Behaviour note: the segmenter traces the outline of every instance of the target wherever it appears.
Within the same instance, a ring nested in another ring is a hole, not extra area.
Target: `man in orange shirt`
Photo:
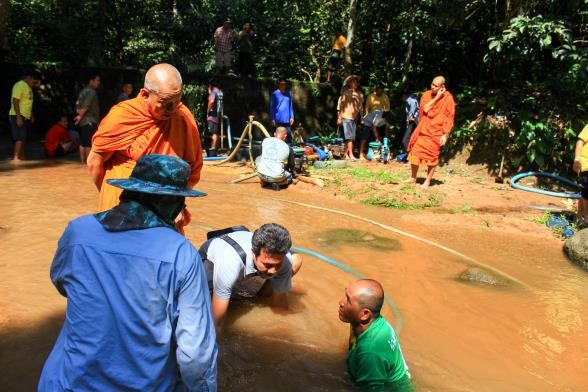
[[[445,90],[445,78],[442,76],[436,76],[431,83],[431,90],[426,91],[421,98],[420,102],[419,119],[418,125],[412,135],[408,146],[409,156],[408,160],[411,164],[411,177],[408,182],[416,183],[416,179],[419,166],[427,166],[428,170],[427,176],[421,187],[427,188],[430,184],[439,161],[440,148],[445,145],[449,134],[453,126],[455,111],[455,103],[452,94]]]
[[[43,142],[45,153],[47,157],[55,157],[62,156],[77,149],[77,145],[68,131],[69,122],[67,116],[61,116],[59,120],[48,130]]]
[[[187,162],[191,167],[191,175],[187,187],[192,188],[199,180],[203,162],[200,137],[194,117],[187,107],[181,103],[182,79],[178,70],[171,65],[162,63],[153,66],[146,73],[144,85],[137,97],[122,102],[114,106],[100,124],[92,142],[92,150],[88,158],[88,165],[91,177],[100,192],[99,211],[104,211],[112,208],[119,203],[120,190],[106,183],[107,178],[128,178],[138,158],[150,154],[160,154],[176,156]]]

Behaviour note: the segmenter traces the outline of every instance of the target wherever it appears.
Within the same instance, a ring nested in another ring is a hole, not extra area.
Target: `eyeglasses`
[[[161,97],[158,93],[150,90],[148,90],[150,94],[152,94],[159,98],[157,101],[157,105],[162,109],[169,112],[174,110],[178,107],[181,102],[181,94],[178,94],[166,99],[162,98]]]

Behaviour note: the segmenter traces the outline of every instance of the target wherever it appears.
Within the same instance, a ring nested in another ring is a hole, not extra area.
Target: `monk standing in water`
[[[199,180],[203,162],[200,137],[194,117],[187,107],[181,103],[182,79],[178,70],[171,65],[162,63],[152,67],[147,71],[143,87],[136,98],[124,101],[114,106],[100,124],[92,142],[92,149],[87,162],[92,180],[100,192],[99,211],[104,211],[112,208],[118,204],[121,190],[106,183],[107,178],[128,178],[136,163],[140,157],[150,154],[161,154],[179,157],[190,165],[191,171],[188,187],[192,188]],[[184,219],[188,218],[184,209]]]
[[[427,166],[428,170],[426,179],[422,185],[423,188],[427,188],[430,184],[439,161],[440,148],[445,145],[449,134],[453,126],[455,111],[455,103],[452,95],[445,89],[445,78],[442,76],[436,76],[431,83],[431,90],[425,92],[421,98],[419,116],[419,123],[411,138],[408,146],[409,156],[409,161],[411,165],[411,177],[408,182],[416,183],[416,179],[419,166]]]

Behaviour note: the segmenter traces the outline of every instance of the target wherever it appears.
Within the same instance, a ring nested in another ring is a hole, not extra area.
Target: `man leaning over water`
[[[66,319],[55,345],[44,366],[38,387],[38,391],[217,391],[216,376],[217,347],[204,268],[198,252],[175,228],[174,219],[184,207],[185,197],[197,197],[205,194],[188,188],[190,165],[177,157],[152,154],[139,159],[129,178],[107,180],[109,184],[123,189],[119,205],[109,210],[93,215],[85,215],[70,222],[60,240],[50,271],[51,278],[58,291],[67,298]]]
[[[349,373],[353,382],[361,391],[411,392],[414,391],[407,365],[403,357],[399,343],[394,330],[384,317],[380,313],[384,300],[384,292],[380,283],[371,279],[361,279],[354,282],[347,287],[344,295],[339,302],[339,317],[341,321],[350,324],[351,328],[349,343],[349,351],[347,361]]]

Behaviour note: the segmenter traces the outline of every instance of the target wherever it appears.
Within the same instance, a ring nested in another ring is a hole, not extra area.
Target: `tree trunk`
[[[88,56],[88,66],[99,66],[103,64],[103,54],[105,31],[107,7],[107,0],[99,0],[97,4],[97,9],[95,14],[96,18],[96,30],[93,35],[92,44]]]
[[[351,70],[352,60],[352,56],[351,56],[353,37],[356,24],[357,14],[357,8],[358,0],[350,0],[347,39],[345,50],[345,68],[349,74]]]

